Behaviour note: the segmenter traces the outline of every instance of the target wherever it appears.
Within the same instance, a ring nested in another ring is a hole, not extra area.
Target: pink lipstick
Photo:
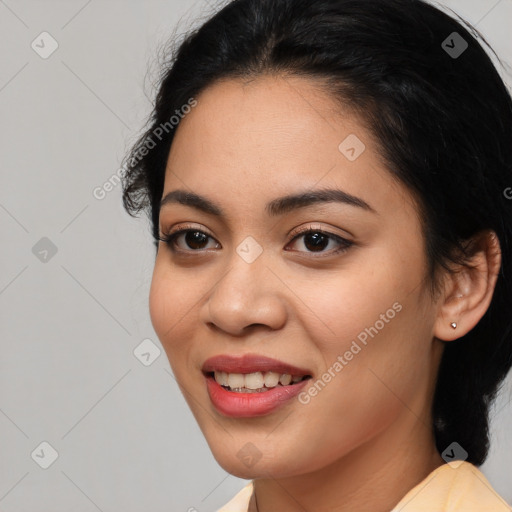
[[[202,368],[209,396],[214,406],[221,414],[232,417],[252,417],[265,415],[286,404],[304,388],[311,377],[311,371],[278,360],[255,354],[246,354],[242,356],[221,355],[210,358],[204,363]]]

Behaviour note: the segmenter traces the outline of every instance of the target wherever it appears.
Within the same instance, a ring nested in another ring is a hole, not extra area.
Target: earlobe
[[[491,302],[501,265],[501,251],[498,238],[494,231],[483,231],[474,236],[469,242],[471,248],[466,263],[457,267],[453,272],[445,275],[445,289],[438,302],[439,308],[434,327],[433,335],[437,338],[444,341],[451,341],[462,337],[475,327],[486,312]]]

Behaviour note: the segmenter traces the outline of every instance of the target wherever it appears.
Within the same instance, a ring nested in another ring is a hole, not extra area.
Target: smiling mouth
[[[212,371],[210,372],[205,372],[205,375],[214,379],[223,389],[236,393],[256,393],[267,392],[274,388],[283,387],[290,387],[312,377],[309,375],[292,375],[269,371],[248,373],[244,374],[240,373],[229,373],[222,371]]]

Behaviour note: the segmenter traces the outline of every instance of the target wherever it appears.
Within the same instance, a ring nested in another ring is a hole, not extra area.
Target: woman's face
[[[406,189],[394,181],[378,157],[376,144],[361,122],[352,114],[339,112],[327,94],[305,78],[260,78],[247,84],[234,80],[218,83],[203,92],[178,127],[168,160],[163,197],[177,190],[202,197],[202,201],[184,201],[185,194],[169,196],[160,213],[160,234],[190,229],[169,244],[160,241],[150,292],[150,312],[153,325],[167,354],[176,379],[217,461],[229,472],[243,478],[298,475],[324,468],[350,455],[369,453],[387,460],[403,448],[429,436],[431,394],[441,350],[432,340],[437,310],[427,291],[425,249],[414,202]],[[253,393],[226,390],[222,384],[238,389],[256,388]]]

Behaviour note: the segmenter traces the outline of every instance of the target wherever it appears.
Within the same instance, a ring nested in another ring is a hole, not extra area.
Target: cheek
[[[149,296],[149,309],[151,321],[154,329],[168,356],[171,354],[175,355],[184,344],[178,340],[190,339],[194,316],[196,309],[192,306],[200,300],[200,291],[197,286],[191,286],[189,280],[178,279],[177,274],[166,268],[158,259],[154,267]]]
[[[295,286],[294,290],[301,301],[309,310],[304,309],[303,326],[320,350],[340,354],[349,349],[352,341],[358,338],[363,342],[370,337],[368,330],[372,333],[389,331],[392,324],[399,323],[404,316],[405,304],[410,298],[414,273],[404,266],[399,267],[385,254],[375,251],[366,258],[368,262],[360,260],[355,264],[315,279],[308,279]],[[298,303],[302,310],[305,307]],[[379,261],[379,265],[375,265],[375,261]]]
[[[422,399],[429,377],[429,333],[427,320],[421,325],[416,324],[422,310],[418,306],[418,295],[409,293],[399,287],[394,289],[383,290],[381,298],[360,296],[350,307],[338,307],[338,317],[332,316],[333,327],[338,336],[334,343],[317,337],[316,342],[322,353],[325,367],[316,380],[317,385],[309,389],[310,395],[309,402],[299,409],[303,421],[295,421],[295,427],[300,430],[303,426],[316,424],[316,430],[323,433],[322,455],[329,458],[330,451],[344,453],[374,436],[394,422],[402,413],[408,414],[404,403],[413,410],[421,411]],[[310,436],[305,428],[300,435]],[[305,460],[308,456],[315,457],[315,453],[305,454]],[[381,312],[388,321],[380,319]],[[322,456],[316,459],[320,465]]]
[[[322,368],[318,368],[321,381],[313,392],[311,400],[305,407],[317,421],[335,424],[342,418],[348,419],[346,425],[364,425],[366,421],[380,416],[382,422],[396,414],[402,403],[393,392],[399,393],[403,401],[411,400],[428,379],[431,320],[428,307],[427,297],[417,283],[421,276],[420,268],[397,263],[381,254],[375,261],[380,261],[381,265],[355,268],[324,281],[317,282],[314,287],[309,280],[300,290],[299,295],[307,298],[307,304],[312,306],[315,315],[308,314],[302,325],[307,331],[306,338],[313,342],[322,362]],[[307,346],[303,351],[307,356]]]
[[[163,274],[159,269],[159,265],[156,263],[153,273],[149,296],[149,309],[152,325],[160,340],[164,345],[164,334],[168,329],[172,327],[172,320],[176,317],[172,309],[171,305],[176,303],[176,298],[172,292],[173,288],[166,285]]]

